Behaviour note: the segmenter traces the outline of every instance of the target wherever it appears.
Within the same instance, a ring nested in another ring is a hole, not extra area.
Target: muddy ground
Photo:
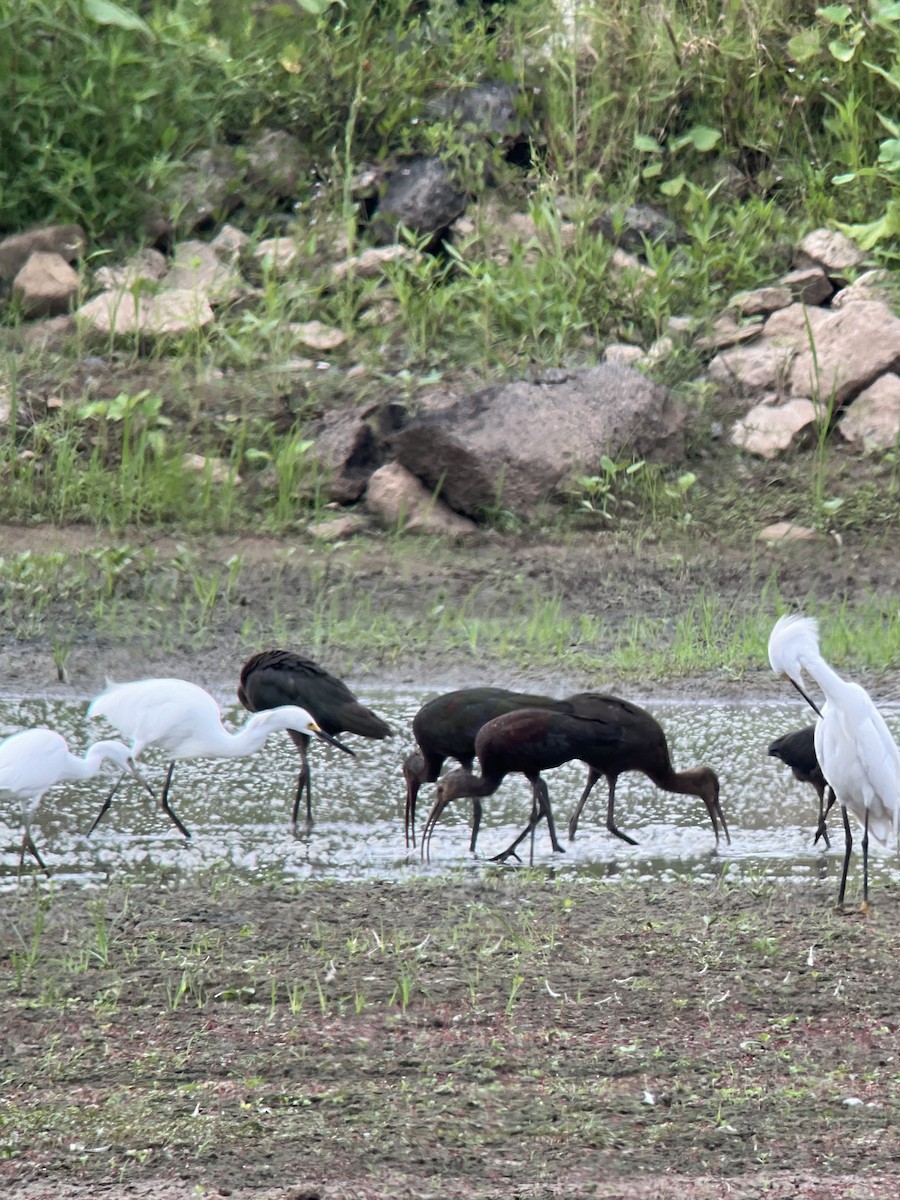
[[[94,894],[27,886],[5,897],[0,1192],[14,1197],[189,1197],[203,1195],[302,1200],[313,1197],[723,1197],[884,1198],[895,1196],[900,1175],[896,929],[900,892],[885,891],[871,916],[834,914],[830,889],[681,884],[657,888],[555,882],[548,874],[490,869],[473,882],[165,891],[111,888]]]
[[[179,890],[116,885],[83,893],[34,877],[1,897],[0,1194],[30,1200],[186,1200],[197,1195],[282,1200],[348,1197],[555,1197],[876,1199],[900,1195],[897,936],[900,891],[879,889],[872,915],[834,913],[832,885],[783,888],[753,882],[656,886],[558,882],[552,872],[487,867],[479,877],[403,884],[239,888],[220,878]],[[327,586],[346,578],[393,610],[427,614],[437,594],[451,604],[479,585],[486,604],[509,604],[536,583],[576,610],[603,613],[614,637],[636,612],[671,616],[712,591],[739,610],[760,605],[763,585],[776,574],[782,597],[857,601],[871,591],[900,593],[900,557],[851,544],[785,549],[631,546],[595,533],[565,545],[489,537],[462,553],[397,556],[377,541],[333,558]],[[322,579],[307,562],[276,570],[271,564],[283,543],[223,537],[201,547],[209,562],[255,554],[254,587],[196,643],[145,635],[125,621],[120,637],[81,627],[62,599],[51,603],[40,635],[16,638],[9,607],[0,663],[5,692],[89,695],[109,676],[177,672],[227,692],[248,651],[240,613],[260,598],[292,617],[302,649],[304,606]],[[356,682],[407,681],[439,687],[487,680],[485,663],[433,650],[425,632],[401,654],[344,664],[337,645],[327,662]],[[629,694],[772,695],[778,686],[762,663],[743,672],[624,681]],[[92,544],[90,532],[0,530],[2,553]],[[66,682],[58,680],[49,631],[75,621]],[[601,681],[524,668],[515,679],[565,689]],[[896,671],[878,679],[879,695],[897,694]]]

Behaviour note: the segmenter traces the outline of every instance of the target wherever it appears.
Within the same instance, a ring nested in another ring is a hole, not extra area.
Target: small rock
[[[250,185],[266,196],[270,206],[273,199],[291,198],[297,195],[306,162],[303,143],[297,137],[283,130],[265,130],[241,148],[247,165],[247,175]]]
[[[315,320],[310,322],[290,323],[289,328],[292,334],[305,346],[314,350],[325,351],[337,348],[347,340],[346,336],[341,330],[326,325],[319,321]]]
[[[151,296],[142,296],[137,299],[131,292],[105,292],[91,300],[77,310],[76,317],[97,333],[106,336],[112,333],[119,335],[139,334],[148,336],[181,335],[201,328],[213,320],[214,316],[206,296],[196,292],[167,290]]]
[[[57,254],[69,263],[80,257],[86,248],[86,236],[80,225],[69,225],[40,227],[10,236],[0,240],[0,280],[12,280],[24,266],[33,253],[40,252]]]
[[[817,306],[824,304],[833,296],[834,288],[824,270],[818,267],[809,267],[791,271],[781,278],[780,284],[790,289],[794,299],[806,305]]]
[[[236,226],[226,223],[215,237],[209,244],[223,262],[232,264],[245,252],[250,242],[250,236]]]
[[[335,519],[318,522],[309,526],[308,530],[312,536],[321,541],[330,542],[341,541],[366,531],[369,527],[369,523],[363,516],[356,514],[348,514]]]
[[[287,236],[262,239],[253,252],[253,258],[265,270],[271,271],[276,277],[281,277],[289,273],[300,257],[300,248],[292,237]]]
[[[803,238],[794,256],[795,266],[799,268],[820,266],[831,277],[841,277],[863,264],[865,260],[865,254],[850,238],[838,231],[822,228],[811,232]]]
[[[628,344],[613,344],[606,347],[603,356],[603,361],[618,364],[624,366],[633,366],[644,357],[644,352],[641,347]]]
[[[778,287],[770,286],[748,291],[740,292],[731,297],[728,307],[735,309],[743,316],[768,315],[791,304],[793,298],[791,290],[787,286]]]
[[[131,256],[118,266],[105,266],[98,268],[94,275],[94,282],[104,290],[132,288],[139,282],[156,283],[164,276],[169,266],[166,256],[154,248],[146,248]]]
[[[859,446],[867,453],[888,451],[896,447],[900,438],[900,376],[891,372],[882,376],[860,393],[845,412],[838,427],[843,437],[852,444]]]
[[[710,379],[726,384],[740,392],[752,395],[779,391],[784,388],[795,351],[791,345],[780,345],[766,338],[746,346],[736,346],[722,351],[709,363],[708,372]]]
[[[377,516],[388,529],[402,528],[406,533],[447,534],[460,537],[471,536],[477,532],[477,526],[473,521],[454,512],[428,489],[410,472],[397,463],[390,463],[378,469],[369,479],[365,499],[367,510]]]
[[[25,345],[30,348],[51,352],[59,351],[65,344],[77,331],[77,327],[74,317],[71,313],[34,322],[23,329],[23,340]]]
[[[739,323],[732,315],[725,313],[714,322],[709,333],[694,340],[694,348],[699,351],[718,351],[754,340],[760,336],[763,328],[763,321],[757,318],[749,322]]]
[[[374,278],[383,273],[384,266],[402,260],[414,261],[415,253],[406,246],[395,244],[387,246],[369,248],[360,254],[335,265],[333,269],[332,276],[335,281],[343,280],[349,273],[362,278]]]
[[[239,275],[223,262],[216,250],[208,243],[195,239],[177,243],[173,249],[172,265],[161,282],[166,290],[184,290],[206,295],[211,303],[223,303],[233,299],[241,293],[242,285]]]
[[[200,473],[208,473],[212,482],[219,483],[232,482],[237,485],[243,482],[241,476],[233,473],[230,464],[223,459],[215,457],[208,457],[198,454],[185,453],[182,458],[182,465],[184,469]]]
[[[830,312],[815,331],[815,354],[812,348],[802,348],[793,363],[791,371],[791,393],[796,396],[814,396],[839,408],[880,375],[900,361],[900,320],[885,303],[860,301],[835,312]]]
[[[889,301],[891,274],[882,269],[875,269],[862,273],[853,283],[837,292],[833,298],[831,306],[833,310],[839,310],[852,303],[868,301]]]
[[[783,404],[761,403],[749,411],[743,419],[735,424],[731,437],[732,443],[753,454],[768,459],[773,459],[793,444],[798,435],[813,432],[817,415],[816,407],[809,399],[795,398]]]
[[[822,535],[817,531],[808,527],[800,526],[788,521],[780,521],[766,527],[757,534],[757,539],[768,544],[774,544],[780,542],[809,541],[821,539]]]
[[[78,274],[61,255],[55,252],[34,251],[13,280],[12,295],[19,303],[25,317],[44,317],[60,315],[67,312],[78,293],[80,285]]]

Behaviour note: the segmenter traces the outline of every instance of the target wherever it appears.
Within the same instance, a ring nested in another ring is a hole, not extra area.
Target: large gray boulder
[[[665,462],[677,462],[683,457],[686,410],[666,388],[651,381],[636,370],[605,362],[584,371],[555,371],[534,382],[516,382],[489,388],[435,407],[415,418],[390,440],[397,460],[443,498],[454,510],[473,516],[495,504],[526,513],[543,500],[566,493],[576,476],[597,474],[604,454],[615,460],[639,458]]]

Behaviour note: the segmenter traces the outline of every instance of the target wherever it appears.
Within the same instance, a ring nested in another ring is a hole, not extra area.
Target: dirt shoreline
[[[147,1197],[176,1200],[205,1194],[271,1200],[352,1197],[701,1197],[883,1198],[896,1193],[899,1173],[895,926],[900,889],[883,889],[872,917],[834,914],[831,888],[742,884],[645,886],[554,881],[548,873],[489,870],[473,881],[267,887],[107,888],[86,892],[37,884],[5,898],[0,1191],[18,1200]]]

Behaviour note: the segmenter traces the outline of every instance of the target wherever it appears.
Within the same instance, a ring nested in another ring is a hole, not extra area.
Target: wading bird
[[[585,759],[591,768],[585,789],[569,822],[569,839],[574,839],[582,810],[597,780],[604,776],[608,784],[606,830],[632,845],[638,844],[633,839],[619,831],[615,824],[615,794],[618,777],[628,771],[641,771],[660,789],[667,792],[698,797],[704,802],[718,843],[720,821],[727,843],[730,837],[720,804],[718,778],[709,766],[697,766],[680,771],[674,769],[664,731],[658,721],[642,707],[618,697],[601,693],[581,693],[568,698],[578,713],[616,726],[620,731],[619,738],[610,744],[596,747],[593,758]]]
[[[495,687],[471,687],[443,694],[425,703],[413,717],[412,730],[418,749],[407,756],[403,764],[403,772],[406,783],[405,828],[406,844],[415,846],[415,822],[417,795],[422,784],[437,782],[446,758],[456,759],[467,772],[472,771],[476,754],[476,737],[480,729],[489,721],[506,713],[526,708],[538,708],[556,711],[570,711],[565,702],[541,695],[522,693]],[[479,797],[473,797],[473,817],[470,850],[474,852],[481,819],[482,807]]]
[[[297,705],[311,712],[321,732],[330,735],[346,732],[378,740],[392,736],[392,730],[381,718],[360,703],[346,685],[315,662],[290,651],[276,649],[261,652],[248,659],[241,670],[237,695],[241,704],[252,713],[289,705]],[[289,733],[302,758],[292,816],[292,828],[296,831],[302,795],[306,791],[306,829],[312,826],[310,774],[308,760],[309,735],[293,728]]]
[[[437,820],[447,804],[460,797],[485,797],[496,792],[507,774],[522,773],[532,785],[533,801],[531,817],[525,831],[496,860],[501,861],[512,854],[523,838],[533,831],[541,815],[546,816],[553,851],[564,852],[557,839],[546,785],[540,773],[578,758],[589,764],[609,745],[614,745],[621,735],[620,728],[605,721],[542,709],[521,709],[500,716],[486,723],[477,733],[475,745],[481,776],[464,769],[453,770],[438,781],[436,800],[422,830],[423,851],[427,848]]]
[[[781,736],[769,745],[768,754],[782,760],[791,770],[793,775],[798,781],[808,783],[815,788],[818,798],[818,822],[814,844],[822,837],[827,848],[830,844],[826,826],[827,815],[835,801],[834,793],[823,774],[816,755],[814,741],[815,725],[810,725],[802,729]],[[827,791],[828,795],[827,805],[825,798]]]
[[[315,736],[351,754],[352,750],[324,731],[308,712],[296,705],[287,705],[253,714],[239,731],[229,732],[223,727],[218,703],[207,691],[192,683],[174,677],[142,680],[113,686],[94,700],[88,710],[88,717],[105,717],[132,745],[132,757],[136,760],[150,747],[160,748],[169,755],[170,761],[160,800],[162,808],[185,837],[190,837],[190,833],[169,805],[168,798],[175,763],[178,759],[243,757],[257,752],[271,733],[284,730]],[[118,787],[118,782],[99,811],[89,832],[93,831],[109,807]]]
[[[885,845],[895,845],[900,829],[900,751],[872,699],[861,686],[845,680],[821,657],[816,620],[791,614],[778,619],[767,643],[769,660],[775,675],[787,678],[818,713],[819,709],[803,689],[805,671],[816,681],[826,698],[815,726],[814,741],[818,762],[841,807],[845,834],[845,852],[837,906],[843,906],[852,842],[848,810],[863,824],[863,911],[868,911],[868,833]]]
[[[52,729],[41,728],[22,731],[7,737],[0,745],[0,797],[20,801],[24,825],[19,864],[21,872],[27,850],[49,877],[50,872],[41,858],[31,835],[31,825],[45,792],[58,784],[93,778],[99,773],[106,761],[112,762],[124,772],[130,771],[152,795],[152,790],[137,770],[132,753],[124,744],[114,740],[100,741],[90,746],[82,758],[71,753],[64,738]]]

